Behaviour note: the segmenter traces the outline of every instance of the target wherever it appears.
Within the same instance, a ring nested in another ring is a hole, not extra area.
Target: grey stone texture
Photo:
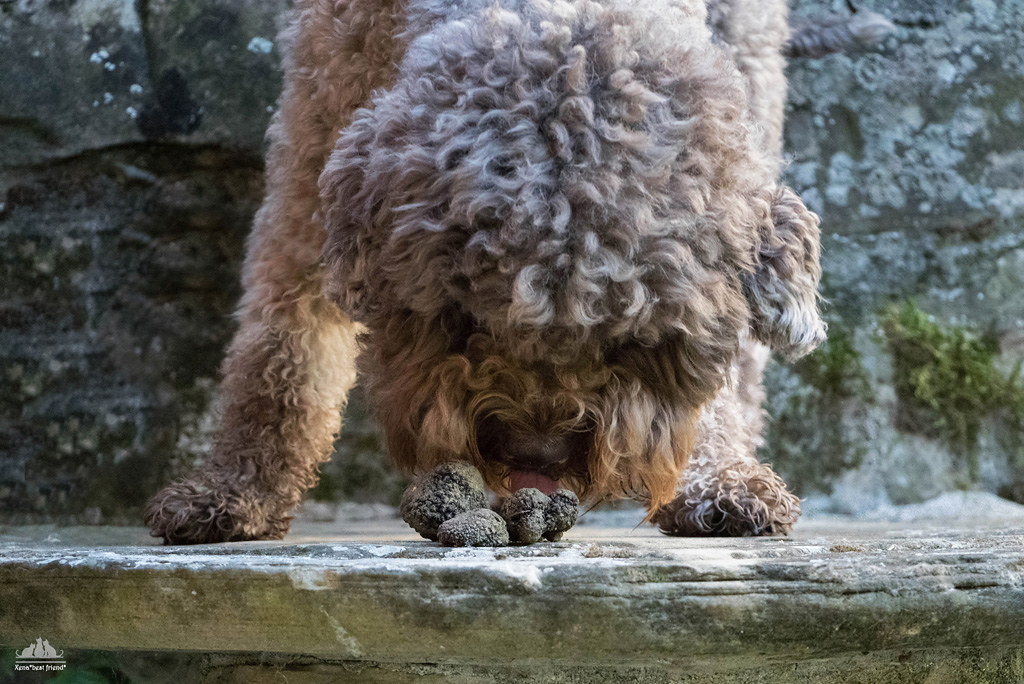
[[[216,371],[231,334],[244,239],[262,195],[263,136],[280,89],[279,55],[274,43],[287,3],[282,0],[255,3],[143,0],[0,1],[0,298],[0,520],[138,521],[142,504],[159,485],[208,453],[215,412]],[[396,500],[404,484],[384,466],[378,434],[357,399],[342,444],[343,457],[328,469],[317,497]]]
[[[831,337],[825,348],[794,367],[773,364],[769,371],[769,426],[766,456],[812,505],[840,512],[863,513],[883,505],[919,502],[944,491],[977,488],[1024,501],[1024,451],[1021,444],[1021,382],[1014,370],[1024,356],[1024,4],[1020,0],[863,0],[854,4],[890,17],[898,29],[875,51],[793,63],[785,146],[792,157],[786,178],[823,219],[823,288]],[[991,368],[971,368],[962,354],[939,355],[907,368],[884,331],[890,308],[911,301],[943,335],[964,335],[992,351]],[[1005,406],[991,406],[984,387],[972,397],[974,374],[996,372],[1006,388]],[[947,364],[958,378],[930,407],[922,389]],[[945,428],[961,413],[982,426],[977,439],[956,443]],[[844,12],[846,2],[796,1],[794,14]],[[910,378],[914,394],[899,382]]]
[[[287,3],[183,0],[10,0],[0,3],[0,437],[0,520],[136,521],[141,504],[157,485],[207,454],[215,410],[216,368],[230,334],[243,241],[262,191],[263,134],[280,88],[276,35]],[[892,18],[898,29],[878,50],[793,63],[787,138],[789,181],[823,217],[825,290],[832,336],[827,348],[794,367],[773,364],[769,372],[769,429],[765,453],[814,508],[850,512],[923,500],[948,489],[981,488],[1024,502],[1024,456],[1016,407],[1000,411],[981,400],[979,437],[971,444],[953,443],[943,427],[960,404],[927,407],[898,381],[930,367],[900,368],[884,330],[887,306],[912,300],[942,331],[974,331],[993,349],[991,362],[1011,388],[1024,351],[1024,0],[859,0],[855,4]],[[335,463],[327,466],[315,498],[396,501],[405,483],[386,468],[378,432],[358,398],[352,404]],[[841,0],[795,0],[796,15],[848,11]]]
[[[1019,598],[1024,575],[1024,520],[1019,512],[1008,518],[956,522],[940,518],[909,525],[809,522],[790,539],[669,539],[648,528],[587,526],[570,530],[562,542],[528,547],[451,550],[420,539],[397,518],[385,526],[297,524],[291,541],[221,544],[189,548],[147,546],[142,528],[5,528],[0,553],[0,653],[6,656],[40,636],[67,652],[77,674],[103,666],[141,681],[288,682],[726,682],[967,682],[1012,683],[1024,679],[1024,605]]]

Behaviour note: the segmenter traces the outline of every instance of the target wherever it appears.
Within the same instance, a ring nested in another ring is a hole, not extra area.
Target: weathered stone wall
[[[4,72],[0,94],[0,321],[0,516],[17,520],[65,516],[96,520],[135,515],[144,499],[172,469],[183,468],[207,449],[213,377],[231,330],[230,313],[238,296],[237,271],[245,234],[262,192],[261,140],[280,84],[276,55],[246,48],[252,36],[274,36],[284,3],[205,3],[102,0],[20,1],[0,4],[0,63]]]
[[[981,487],[1024,502],[1024,383],[1015,371],[1024,353],[1024,3],[1019,0],[865,0],[856,4],[888,16],[898,29],[877,51],[792,64],[786,147],[794,157],[787,177],[823,219],[824,296],[829,300],[830,341],[825,348],[794,367],[774,366],[769,374],[771,422],[767,455],[803,493],[833,493],[827,505],[842,511],[859,512],[881,505],[919,501],[948,489]],[[806,15],[831,9],[818,0],[800,0],[794,11]]]
[[[273,44],[287,5],[283,2],[156,0],[19,0],[0,3],[0,216],[0,519],[11,521],[44,519],[137,520],[141,505],[160,483],[208,453],[216,371],[234,326],[230,315],[239,295],[238,274],[245,236],[262,194],[263,137],[280,88],[279,56]],[[319,492],[325,496],[392,495],[394,477],[384,475],[375,431],[356,406],[344,449],[353,465],[347,478],[334,470]]]
[[[0,3],[0,337],[0,520],[62,518],[135,520],[142,501],[163,480],[208,452],[217,364],[230,334],[243,241],[262,191],[262,137],[281,84],[275,38],[286,3],[189,0],[17,0]],[[788,179],[824,217],[826,293],[832,336],[827,348],[794,367],[772,366],[768,455],[803,494],[832,491],[831,507],[920,500],[945,489],[979,486],[1024,500],[1024,454],[1019,440],[1024,398],[1012,369],[1024,350],[1024,132],[1024,0],[863,0],[859,4],[891,17],[899,30],[876,52],[794,63],[787,147],[794,156]],[[379,436],[358,400],[351,409],[339,452],[316,495],[325,498],[393,498],[401,483],[383,468]],[[845,3],[798,0],[796,13],[845,12]]]

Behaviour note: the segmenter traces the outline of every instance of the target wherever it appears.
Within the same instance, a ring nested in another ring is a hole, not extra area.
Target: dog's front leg
[[[298,506],[303,492],[317,482],[317,466],[330,456],[346,393],[355,381],[356,325],[322,294],[322,279],[318,265],[323,229],[310,221],[316,208],[307,189],[302,196],[298,183],[316,189],[316,168],[284,178],[273,169],[291,161],[293,150],[285,146],[272,151],[269,195],[257,218],[249,244],[243,278],[245,291],[239,314],[240,326],[227,353],[220,390],[222,409],[213,452],[208,461],[185,479],[169,486],[152,498],[146,512],[146,524],[168,543],[198,543],[282,537],[288,530],[291,510]]]
[[[152,498],[145,516],[154,536],[163,537],[167,543],[190,543],[281,538],[288,530],[291,512],[300,502],[302,493],[317,482],[317,466],[330,456],[346,393],[355,380],[354,361],[356,350],[353,324],[324,301],[310,296],[277,302],[283,309],[275,317],[246,319],[234,340],[225,363],[221,390],[223,409],[212,458],[185,479],[169,486]]]
[[[222,414],[211,459],[190,475],[153,496],[144,516],[153,533],[168,543],[200,543],[230,540],[281,538],[288,530],[291,511],[299,504],[303,492],[317,482],[317,466],[329,457],[348,389],[355,383],[356,325],[324,296],[320,261],[325,232],[316,215],[319,209],[318,179],[339,132],[356,108],[366,103],[372,90],[390,82],[401,46],[392,38],[401,31],[405,11],[393,0],[352,0],[343,4],[327,0],[300,0],[294,19],[280,41],[289,47],[285,60],[285,91],[268,135],[272,142],[267,162],[267,199],[257,215],[248,245],[243,280],[245,291],[239,314],[240,326],[227,355],[221,387]]]
[[[767,351],[749,340],[744,343],[737,377],[703,408],[698,424],[697,442],[687,468],[682,475],[676,498],[658,511],[653,520],[666,534],[678,536],[755,536],[788,533],[800,514],[800,500],[788,490],[783,480],[770,466],[757,460],[756,450],[760,440],[760,404],[763,394],[760,384],[760,373]]]

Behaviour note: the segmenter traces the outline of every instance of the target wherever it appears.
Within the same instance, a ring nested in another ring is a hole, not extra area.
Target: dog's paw
[[[653,521],[665,534],[676,536],[760,536],[788,534],[800,513],[800,500],[791,493],[778,475],[764,463],[751,468],[724,471],[720,476],[698,479],[687,484],[677,498],[657,512]]]
[[[259,505],[230,487],[209,484],[193,480],[185,480],[168,486],[151,499],[145,511],[145,523],[150,528],[152,536],[162,538],[166,544],[179,545],[283,538],[288,530],[290,518],[283,516],[274,518],[261,513]]]

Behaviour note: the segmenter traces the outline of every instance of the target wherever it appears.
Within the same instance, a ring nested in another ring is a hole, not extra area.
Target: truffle
[[[438,530],[441,524],[463,513],[487,507],[487,498],[482,477],[476,468],[465,462],[453,462],[444,464],[419,476],[404,492],[400,508],[403,520],[424,537],[431,540],[438,540]]]
[[[558,489],[549,497],[533,487],[520,489],[505,499],[497,513],[488,508],[483,479],[475,467],[462,461],[443,464],[419,476],[407,489],[402,497],[401,510],[403,519],[424,537],[447,546],[503,546],[512,543],[532,544],[541,540],[556,541],[576,522],[579,500],[572,491]]]
[[[451,519],[441,524],[438,530],[438,541],[445,546],[456,547],[479,546],[506,546],[509,542],[509,534],[504,520],[499,514],[489,509],[481,508],[462,513]]]
[[[560,539],[563,532],[572,527],[577,518],[579,499],[573,492],[566,490],[556,490],[549,498],[536,488],[525,488],[515,492],[504,501],[501,507],[501,516],[507,523],[509,536],[512,542],[527,543],[534,543],[543,538],[549,541],[556,541]]]

